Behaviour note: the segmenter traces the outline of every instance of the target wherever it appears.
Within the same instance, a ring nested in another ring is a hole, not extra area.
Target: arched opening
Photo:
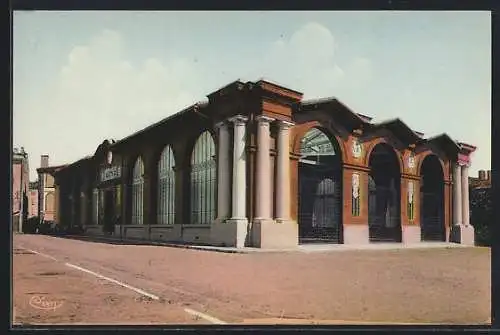
[[[424,158],[421,167],[420,200],[420,215],[421,237],[421,241],[445,241],[446,237],[444,219],[444,180],[443,169],[437,156],[433,155],[429,155]]]
[[[174,169],[175,163],[173,152],[171,146],[166,146],[162,152],[158,164],[158,196],[157,219],[157,224],[164,225],[174,224],[175,216],[175,173]]]
[[[144,166],[142,158],[138,157],[135,162],[133,169],[132,178],[132,219],[131,221],[132,225],[143,225],[143,206],[144,184]]]
[[[45,198],[45,213],[50,212],[48,213],[52,213],[54,206],[54,193],[52,192],[48,192]]]
[[[385,143],[380,143],[375,146],[370,154],[369,163],[370,170],[369,179],[368,215],[369,231],[369,238],[370,242],[401,242],[402,238],[401,224],[400,195],[400,169],[399,160],[392,147]]]
[[[191,204],[191,223],[196,224],[209,224],[215,219],[216,211],[216,171],[215,148],[215,143],[210,133],[206,130],[196,141],[191,157],[191,188],[190,192]]]
[[[300,243],[342,243],[342,176],[341,157],[337,142],[332,140],[324,132],[317,128],[311,128],[304,136],[301,141],[299,167],[299,196],[298,203],[299,209],[298,218]]]

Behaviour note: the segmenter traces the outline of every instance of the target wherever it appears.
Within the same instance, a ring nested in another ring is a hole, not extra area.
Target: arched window
[[[207,224],[215,219],[216,187],[216,173],[215,150],[215,143],[210,133],[206,130],[198,139],[194,147],[191,158],[191,223],[196,224]]]
[[[48,212],[52,212],[54,209],[54,196],[53,192],[49,192],[46,196],[45,201],[45,211]]]
[[[134,165],[132,177],[132,222],[131,220],[132,225],[139,225],[143,224],[143,196],[144,178],[143,180],[144,172],[144,165],[141,157],[138,157]]]
[[[163,225],[174,224],[175,216],[175,174],[174,170],[175,162],[173,152],[170,146],[166,146],[162,152],[158,165],[158,212],[157,223]]]

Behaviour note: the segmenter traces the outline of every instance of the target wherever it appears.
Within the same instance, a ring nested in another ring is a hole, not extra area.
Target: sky
[[[42,153],[50,156],[50,165],[69,163],[93,153],[104,139],[111,138],[118,140],[199,101],[206,101],[206,95],[237,79],[254,81],[263,78],[304,93],[304,98],[336,97],[356,112],[370,116],[377,122],[399,117],[410,127],[428,137],[445,132],[456,140],[477,146],[478,150],[473,154],[470,175],[475,177],[479,169],[491,169],[491,43],[490,12],[417,11],[293,12],[254,11],[192,12],[77,11],[71,12],[16,11],[13,17],[13,146],[24,147],[30,158],[30,178],[35,181]]]

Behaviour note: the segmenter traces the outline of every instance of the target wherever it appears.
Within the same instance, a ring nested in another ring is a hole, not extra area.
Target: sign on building
[[[110,180],[117,179],[121,177],[121,166],[116,165],[114,166],[108,167],[101,170],[101,182],[109,181]]]

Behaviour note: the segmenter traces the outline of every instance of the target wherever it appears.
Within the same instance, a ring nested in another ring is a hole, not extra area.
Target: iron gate
[[[398,193],[396,189],[385,186],[377,185],[371,180],[369,187],[369,213],[368,217],[369,229],[369,242],[401,242],[402,238],[400,219],[400,210]]]
[[[442,198],[439,194],[428,192],[422,192],[421,199],[421,238],[422,241],[446,241],[443,212],[443,202]]]
[[[342,210],[341,195],[342,188],[341,186],[339,173],[334,169],[317,165],[309,165],[304,163],[300,163],[299,180],[299,212],[298,216],[299,228],[299,239],[301,243],[342,243],[342,233],[341,208]]]

